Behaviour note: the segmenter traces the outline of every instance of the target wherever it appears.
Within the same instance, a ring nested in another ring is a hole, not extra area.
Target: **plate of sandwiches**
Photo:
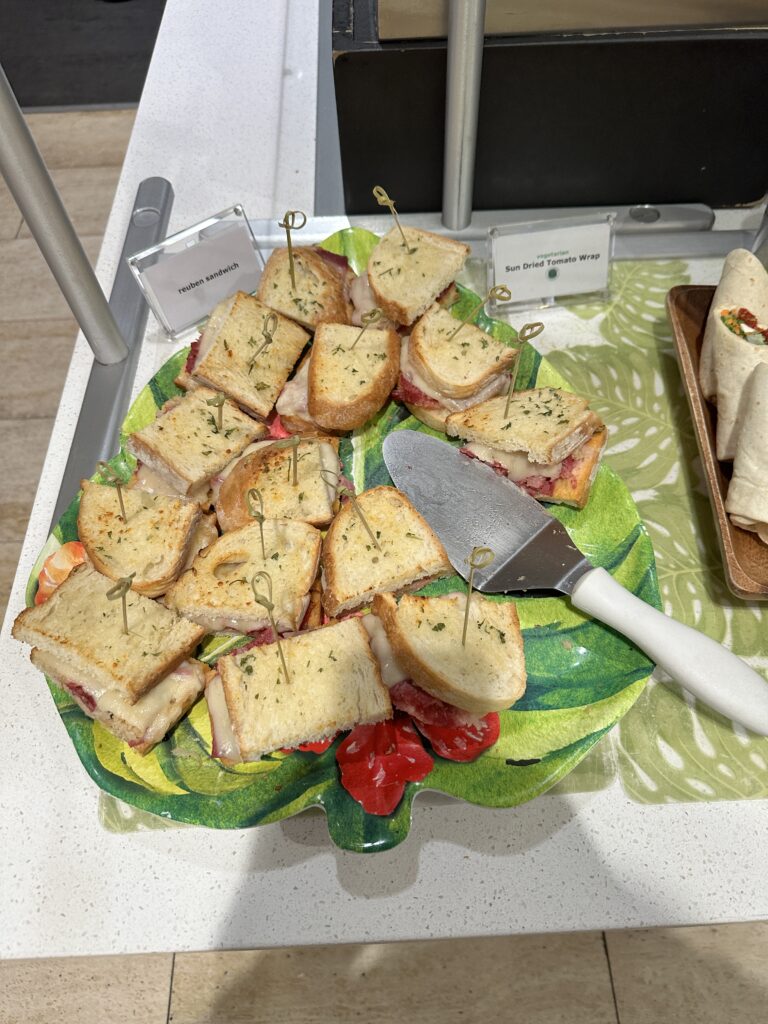
[[[475,294],[456,282],[469,252],[466,245],[408,227],[380,238],[362,229],[345,229],[315,248],[294,247],[294,284],[286,251],[277,249],[268,262],[257,295],[236,294],[214,309],[199,338],[171,357],[136,398],[123,426],[120,452],[84,482],[38,558],[13,632],[46,678],[62,720],[90,778],[107,793],[154,815],[210,828],[241,828],[274,822],[313,806],[324,809],[331,839],[343,849],[369,853],[394,847],[408,835],[415,794],[432,790],[488,807],[512,807],[539,796],[569,774],[637,699],[653,666],[630,642],[552,594],[470,595],[429,525],[389,478],[380,450],[388,433],[405,428],[429,432],[491,466],[550,507],[582,550],[650,604],[660,604],[651,544],[626,487],[601,460],[607,429],[596,414],[512,328],[485,315]],[[516,388],[505,408],[513,370]]]
[[[768,468],[765,439],[768,428],[768,273],[754,254],[739,248],[726,257],[718,286],[678,286],[670,290],[667,301],[680,367],[713,512],[727,583],[737,598],[768,600]]]

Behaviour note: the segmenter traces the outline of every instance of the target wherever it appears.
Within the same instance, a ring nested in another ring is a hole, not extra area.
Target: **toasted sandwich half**
[[[264,325],[272,311],[251,295],[240,291],[234,297],[226,317],[212,316],[201,337],[197,358],[190,371],[176,381],[183,386],[186,382],[186,374],[190,372],[194,380],[228,395],[243,409],[255,417],[267,419],[281,390],[309,339],[309,334],[293,321],[277,313],[278,324],[272,334],[273,341],[265,347]]]
[[[272,585],[273,615],[279,632],[297,630],[309,603],[309,592],[317,574],[321,545],[321,535],[315,528],[301,521],[285,519],[264,519],[263,528],[265,558],[262,553],[260,528],[257,521],[228,532],[202,551],[190,567],[166,592],[163,601],[170,608],[204,627],[206,632],[251,633],[271,626],[267,608],[256,600],[251,581],[257,572],[268,572]],[[265,579],[257,583],[260,594],[268,598],[269,586]]]
[[[253,761],[274,750],[322,740],[360,724],[374,723],[392,717],[392,708],[387,687],[383,684],[377,662],[372,653],[366,631],[357,619],[353,618],[282,640],[281,645],[288,672],[287,680],[277,644],[265,645],[219,659],[219,673],[207,686],[206,697],[211,716],[215,755],[229,762]]]
[[[205,387],[200,387],[166,403],[152,423],[127,438],[126,447],[143,464],[177,493],[204,504],[209,501],[209,481],[253,442],[265,436],[268,427],[243,413],[231,400],[225,400],[222,409],[222,426],[218,428],[218,409],[206,403],[217,398],[217,393]],[[159,491],[150,484],[149,489]]]
[[[514,603],[493,601],[475,593],[471,597],[466,643],[462,646],[462,640],[467,594],[459,592],[437,597],[403,596],[398,602],[391,594],[381,594],[374,597],[373,612],[381,621],[395,661],[415,684],[433,696],[454,706],[479,715],[508,708],[523,696],[527,684],[522,635]]]
[[[364,492],[356,498],[376,542],[372,541],[352,502],[347,502],[334,519],[323,542],[323,605],[328,615],[333,617],[371,603],[375,594],[382,592],[402,592],[420,588],[432,580],[451,574],[453,570],[443,546],[425,521],[402,493],[391,487],[381,486]]]
[[[263,500],[265,512],[271,518],[297,519],[322,528],[329,524],[337,508],[336,487],[339,478],[338,439],[305,438],[300,441],[296,450],[296,484],[293,483],[293,452],[291,448],[275,446],[274,442],[262,442],[252,446],[253,450],[235,463],[220,485],[215,508],[222,530],[226,532],[252,522],[247,496],[250,489],[259,489]]]
[[[349,431],[361,426],[373,417],[388,400],[399,373],[400,339],[394,330],[367,329],[361,336],[360,328],[335,324],[323,324],[318,327],[310,355],[308,378],[308,411],[311,418],[323,428],[338,431]]]
[[[20,612],[12,631],[15,638],[32,646],[32,662],[72,695],[84,712],[142,753],[161,740],[201,693],[205,682],[205,667],[191,657],[206,630],[132,590],[125,596],[129,634],[124,634],[121,600],[108,600],[107,593],[114,585],[114,581],[96,571],[88,562],[74,569],[46,602]]]
[[[348,298],[347,273],[312,247],[293,247],[295,285],[294,289],[291,279],[287,247],[275,249],[269,258],[262,274],[257,295],[260,302],[312,331],[322,322],[349,323],[353,308]]]
[[[474,325],[466,324],[454,334],[461,323],[436,302],[414,326],[409,338],[403,339],[399,382],[393,397],[399,398],[416,417],[435,430],[445,431],[445,420],[451,413],[463,411],[505,391],[509,382],[508,374],[516,359],[518,350],[504,344]]]
[[[539,388],[514,393],[505,416],[506,396],[497,397],[472,407],[465,412],[452,414],[446,419],[446,433],[468,440],[461,451],[468,456],[490,464],[496,471],[505,475],[532,496],[541,500],[583,507],[587,500],[605,442],[605,427],[597,415],[590,410],[586,399],[555,388]]]
[[[390,320],[399,325],[410,325],[428,309],[442,293],[454,283],[470,252],[470,247],[464,243],[414,227],[403,227],[407,246],[403,242],[399,231],[394,228],[384,236],[372,252],[367,266],[368,282],[378,305]]]
[[[115,488],[83,479],[77,525],[79,537],[91,561],[97,570],[114,580],[134,574],[131,588],[148,597],[160,596],[180,574],[193,542],[202,513],[198,504],[183,498],[149,494],[136,489],[123,489],[123,498],[127,518],[124,523]]]

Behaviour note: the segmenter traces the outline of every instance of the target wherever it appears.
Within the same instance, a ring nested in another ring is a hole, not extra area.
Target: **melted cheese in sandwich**
[[[532,476],[540,476],[550,479],[556,479],[560,477],[562,470],[562,462],[547,464],[532,463],[525,452],[507,452],[492,448],[477,442],[472,442],[463,446],[465,450],[470,452],[483,462],[500,464],[506,469],[510,480],[519,481]]]
[[[92,684],[75,683],[95,701],[95,709],[86,712],[95,718],[113,717],[126,724],[142,736],[142,742],[151,743],[159,742],[179,717],[179,708],[187,702],[191,692],[201,692],[203,681],[202,666],[184,661],[133,704],[129,703],[124,694],[118,690],[101,688]],[[62,685],[77,698],[78,694],[67,686],[67,677],[72,673],[61,665]]]
[[[226,703],[224,690],[220,675],[216,674],[206,687],[205,693],[211,724],[213,739],[213,756],[232,762],[240,762],[242,758],[238,742],[234,732]]]
[[[276,402],[276,410],[281,419],[285,417],[290,418],[298,417],[307,420],[311,420],[308,409],[308,385],[309,359],[307,359],[293,379],[286,383]]]
[[[397,661],[381,621],[376,615],[370,613],[361,617],[361,621],[369,636],[371,648],[378,662],[383,682],[390,688],[400,682],[408,678],[408,674],[402,668]]]

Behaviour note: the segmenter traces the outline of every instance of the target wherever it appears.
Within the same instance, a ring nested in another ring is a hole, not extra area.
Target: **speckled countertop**
[[[320,812],[248,831],[216,832],[191,827],[117,835],[103,830],[97,820],[98,789],[87,778],[39,674],[9,634],[12,618],[22,606],[25,580],[44,541],[89,370],[91,354],[81,337],[74,355],[0,640],[3,713],[0,746],[0,792],[3,868],[0,890],[0,956],[44,956],[350,942],[760,919],[768,916],[768,888],[764,867],[766,800],[646,805],[629,801],[618,781],[595,793],[546,796],[514,810],[490,810],[427,795],[418,797],[409,839],[391,852],[366,856],[339,851],[331,844]],[[171,180],[177,193],[170,227],[173,231],[240,200],[251,217],[270,217],[289,208],[313,209],[317,26],[314,0],[228,0],[169,0],[98,264],[98,277],[109,290],[133,197],[140,179],[159,174]],[[171,351],[150,321],[136,382],[145,382]]]

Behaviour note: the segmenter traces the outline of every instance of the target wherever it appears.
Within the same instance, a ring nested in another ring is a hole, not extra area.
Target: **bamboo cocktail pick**
[[[297,435],[272,443],[270,447],[274,449],[279,449],[292,448],[292,454],[290,462],[292,468],[289,468],[288,480],[291,480],[294,487],[298,485],[298,448],[301,442],[301,438]]]
[[[248,370],[249,374],[252,372],[257,358],[264,351],[273,343],[274,335],[278,325],[278,319],[276,313],[269,313],[264,319],[262,327],[262,335],[264,340],[253,356],[249,364]],[[249,339],[249,344],[256,344],[255,339]]]
[[[362,327],[349,349],[354,351],[354,348],[369,326],[379,321],[382,316],[382,311],[377,306],[367,312],[361,315]]]
[[[528,342],[539,335],[544,329],[544,324],[540,322],[532,322],[522,326],[518,332],[518,340],[521,344],[516,357],[511,376],[504,413],[504,419],[508,416],[511,398],[514,390],[522,352],[522,343]]]
[[[265,519],[263,498],[259,489],[255,488],[250,488],[246,493],[246,503],[248,510],[250,516],[256,520],[259,525],[262,554],[263,561],[266,561],[266,554],[264,542],[263,525]],[[259,509],[256,508],[254,503],[257,499],[259,503]]]
[[[99,461],[97,465],[101,476],[104,481],[114,486],[116,490],[121,513],[120,517],[123,523],[127,522],[126,512],[122,492],[122,482],[119,476],[113,468],[103,461]]]
[[[212,428],[216,434],[221,432],[223,425],[223,407],[227,397],[223,393],[219,392],[212,399],[206,400],[206,405],[216,408],[217,414],[215,421],[212,413],[210,417]]]
[[[335,487],[338,496],[347,498],[351,501],[356,514],[367,533],[372,543],[378,551],[382,550],[378,541],[371,529],[360,507],[354,492],[347,488],[343,487],[339,487],[338,478],[329,480],[327,474],[333,477],[332,470],[325,469],[320,471],[321,478],[328,486]]]
[[[462,637],[462,646],[465,646],[468,623],[469,612],[473,589],[474,574],[477,569],[481,569],[486,567],[492,563],[495,557],[494,553],[490,548],[474,546],[467,561],[470,566],[470,571],[468,583],[468,588]]]
[[[283,221],[279,222],[279,226],[285,229],[286,233],[290,275],[292,288],[295,292],[296,288],[294,259],[291,235],[291,230],[299,230],[305,226],[307,218],[305,212],[298,210],[288,210],[284,215]],[[300,216],[302,218],[300,223],[295,219]]]
[[[272,582],[270,574],[265,571],[260,571],[255,573],[251,580],[251,584],[255,600],[260,605],[266,609],[272,630],[276,639],[279,654],[286,682],[290,684],[290,678],[281,643],[273,613],[274,611]],[[257,580],[266,579],[268,594],[266,597],[257,590]]]
[[[511,299],[511,290],[506,286],[502,285],[498,285],[491,288],[488,292],[485,298],[481,299],[463,319],[455,329],[448,337],[447,341],[451,341],[468,322],[473,321],[480,309],[484,307],[487,302],[493,300],[506,302]]]
[[[125,635],[129,634],[127,615],[127,594],[130,591],[135,572],[128,576],[119,579],[115,585],[106,592],[106,596],[108,600],[112,601],[120,598],[122,603],[123,631]]]
[[[395,202],[388,195],[382,186],[376,184],[371,191],[379,206],[386,206],[392,215],[395,223],[401,235],[403,245],[409,255],[414,251],[409,246],[398,216],[395,207]]]

